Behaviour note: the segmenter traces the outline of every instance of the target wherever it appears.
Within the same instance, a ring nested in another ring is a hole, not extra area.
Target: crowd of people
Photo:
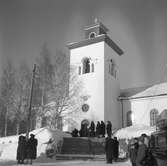
[[[110,121],[107,121],[106,125],[102,120],[100,124],[99,120],[96,125],[96,127],[94,122],[92,121],[89,127],[87,126],[89,125],[82,124],[80,130],[74,129],[72,133],[73,138],[74,137],[99,137],[97,138],[104,137],[107,133],[107,137],[105,139],[105,146],[106,162],[108,163],[112,163],[113,161],[117,161],[119,156],[119,142],[116,137],[113,136],[112,131],[112,125]],[[150,137],[145,134],[143,134],[139,137],[133,138],[129,141],[128,150],[128,155],[130,159],[132,166],[157,166],[157,165],[156,161],[151,152],[151,145],[152,143]],[[25,139],[27,138],[23,135],[19,136],[17,151],[17,158],[18,164],[32,164],[33,159],[36,159],[37,153],[37,148],[38,140],[36,139],[34,134],[31,134],[29,139]],[[49,140],[48,144],[49,143],[50,143],[54,140]]]
[[[106,125],[102,120],[101,122],[99,121],[98,120],[96,126],[95,124],[92,120],[89,127],[87,124],[81,124],[81,126],[80,130],[78,130],[75,128],[72,132],[72,136],[75,137],[99,137],[97,138],[101,137],[105,137],[106,132],[108,134],[106,135],[111,135],[112,131],[112,125],[110,121],[109,122],[108,120]]]
[[[92,120],[89,127],[87,124],[81,124],[81,128],[82,129],[78,130],[75,128],[72,132],[72,136],[75,137],[91,137],[104,138],[106,134],[107,136],[105,140],[105,145],[106,161],[107,163],[111,163],[114,161],[112,160],[117,161],[119,154],[119,140],[118,142],[117,137],[113,137],[112,132],[112,123],[109,121],[108,120],[106,124],[102,121],[97,121],[97,122],[96,126],[95,124]]]
[[[19,136],[17,151],[17,157],[16,157],[18,164],[32,164],[32,162],[35,158],[36,160],[37,152],[37,148],[38,140],[36,139],[34,134],[30,134],[30,138],[28,139],[26,139],[26,137],[22,135]]]
[[[129,157],[132,164],[132,166],[157,166],[157,163],[155,159],[152,154],[151,149],[151,139],[146,134],[142,134],[139,138],[134,138],[130,140],[129,145],[128,152],[129,150]]]

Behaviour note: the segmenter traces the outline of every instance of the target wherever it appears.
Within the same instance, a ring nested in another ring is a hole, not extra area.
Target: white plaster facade
[[[166,95],[167,89],[167,83],[163,83],[161,84],[152,86],[149,88],[132,96],[127,97],[123,97],[121,101],[120,100],[120,105],[122,102],[122,111],[120,112],[123,112],[123,127],[126,127],[127,125],[127,113],[128,111],[132,111],[132,124],[143,125],[151,126],[150,121],[151,119],[150,114],[151,110],[157,110],[159,115],[165,110],[167,109],[167,93]]]
[[[81,108],[81,114],[72,117],[76,122],[76,128],[80,129],[80,127],[82,120],[87,119],[89,122],[94,121],[95,123],[98,121],[108,121],[108,120],[112,122],[113,128],[117,128],[117,129],[121,127],[121,122],[119,119],[121,118],[121,114],[119,106],[119,101],[117,100],[120,94],[119,79],[118,59],[120,58],[119,55],[123,54],[122,50],[105,34],[102,34],[92,39],[86,39],[82,42],[74,43],[70,44],[70,65],[75,68],[79,78],[83,85],[83,89],[81,97],[88,96],[88,99],[83,102],[89,105],[89,109],[87,112],[83,112]],[[87,57],[90,61],[90,72],[86,73],[83,73],[83,61]],[[114,64],[114,76],[109,71],[111,67],[109,63],[111,63],[111,59]],[[92,68],[91,64],[93,64],[93,72]],[[90,30],[89,28],[89,32],[91,32]],[[72,86],[71,84],[70,82],[70,86]],[[67,131],[67,125],[66,128]],[[81,107],[82,109],[82,104]]]

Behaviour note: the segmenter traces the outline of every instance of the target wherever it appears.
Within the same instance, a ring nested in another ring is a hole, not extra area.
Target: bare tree
[[[37,71],[36,86],[38,90],[39,91],[35,94],[34,92],[34,96],[40,100],[38,100],[38,104],[36,103],[34,103],[35,108],[37,105],[38,109],[36,110],[39,117],[44,117],[46,104],[48,103],[48,94],[52,88],[52,83],[53,83],[52,79],[54,74],[54,66],[52,61],[52,57],[46,44],[46,43],[42,46],[42,50],[39,57],[37,59]]]
[[[12,111],[12,109],[14,98],[15,75],[15,71],[14,67],[9,59],[8,61],[7,59],[7,63],[3,69],[1,80],[1,92],[0,96],[4,111],[4,136],[7,136],[8,122],[8,118],[9,118]]]
[[[81,107],[81,105],[83,101],[80,97],[82,89],[82,84],[81,80],[78,79],[78,75],[75,72],[74,68],[72,66],[70,69],[70,73],[68,70],[64,71],[64,77],[63,74],[61,79],[60,77],[60,81],[59,84],[55,84],[51,94],[51,101],[53,101],[48,104],[48,113],[50,120],[50,125],[52,128],[56,127],[60,117],[65,116],[69,116],[69,114],[73,113],[77,114],[79,111]],[[70,85],[69,87],[69,83],[70,81]]]
[[[30,93],[31,77],[31,73],[27,65],[26,64],[22,64],[19,68],[16,73],[16,78],[14,92],[13,109],[10,116],[10,120],[14,121],[15,119],[16,125],[16,134],[19,134],[20,126],[20,122],[24,120],[25,121],[26,121],[28,110],[28,106]]]
[[[39,77],[39,81],[42,93],[41,94],[41,106],[39,110],[38,108],[38,114],[42,117],[47,117],[48,121],[48,125],[53,128],[57,127],[58,121],[67,112],[73,111],[77,111],[79,109],[79,105],[80,101],[79,92],[82,88],[82,84],[80,80],[78,79],[78,75],[73,71],[75,71],[73,67],[69,68],[69,60],[67,56],[60,51],[57,52],[55,56],[51,56],[51,54],[45,44],[42,48],[41,57],[40,55],[40,60],[38,60],[39,71],[38,72]],[[69,82],[71,82],[72,83],[70,87],[69,86]]]

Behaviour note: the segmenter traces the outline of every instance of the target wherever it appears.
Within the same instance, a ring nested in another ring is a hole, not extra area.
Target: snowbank
[[[148,126],[144,125],[134,125],[132,126],[120,129],[117,131],[116,132],[114,135],[115,136],[119,139],[130,139],[132,138],[141,136],[141,134],[146,133],[144,134],[150,135],[152,132],[156,131],[156,127],[155,126],[153,127]]]
[[[30,132],[30,134],[33,133],[38,140],[37,152],[37,156],[39,156],[43,153],[45,153],[45,149],[47,145],[46,142],[48,142],[50,138],[54,138],[54,139],[57,144],[64,139],[62,138],[65,137],[71,137],[71,135],[63,132],[59,130],[52,130],[48,128],[39,128],[41,129],[37,129]],[[19,135],[14,135],[16,136],[2,137],[0,139],[0,160],[14,160],[16,159],[16,155],[18,143],[18,139]],[[26,134],[21,134],[24,135]]]

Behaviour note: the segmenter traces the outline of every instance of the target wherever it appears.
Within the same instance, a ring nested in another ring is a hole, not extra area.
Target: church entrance
[[[80,136],[83,137],[88,137],[88,131],[89,121],[86,119],[85,119],[81,121],[81,125]]]

